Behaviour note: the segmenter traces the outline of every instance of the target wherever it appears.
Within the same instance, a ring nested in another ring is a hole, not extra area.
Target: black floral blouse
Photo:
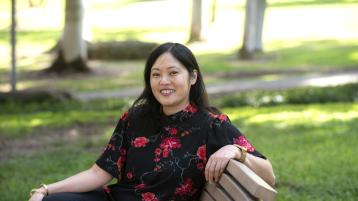
[[[168,116],[162,115],[158,118],[154,118],[147,122],[139,121],[135,116],[142,111],[138,110],[133,113],[134,118],[128,118],[128,112],[125,112],[121,117],[107,146],[99,158],[97,159],[96,164],[114,177],[118,179],[118,183],[110,185],[104,189],[112,200],[119,201],[181,201],[188,200],[192,201],[199,200],[202,189],[205,183],[205,165],[209,157],[222,146],[234,143],[246,147],[249,153],[262,158],[266,158],[256,150],[240,132],[240,131],[231,124],[227,116],[223,114],[218,115],[205,111],[200,110],[194,105],[190,104],[183,110],[172,115]]]

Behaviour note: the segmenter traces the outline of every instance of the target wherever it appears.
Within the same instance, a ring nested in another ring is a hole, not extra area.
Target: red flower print
[[[156,148],[155,151],[155,155],[157,155],[157,156],[161,154],[161,149],[160,148]]]
[[[234,144],[238,144],[240,146],[246,147],[249,152],[253,152],[255,149],[248,141],[245,136],[242,136],[242,135],[238,137],[233,139]]]
[[[191,179],[189,178],[187,178],[180,186],[176,188],[175,195],[183,196],[188,195],[193,195],[196,191],[197,190],[193,188],[193,183]]]
[[[198,109],[195,105],[189,104],[184,110],[185,112],[190,113],[194,113],[198,111]]]
[[[200,146],[197,151],[197,155],[199,159],[204,160],[202,161],[206,162],[206,146],[205,144],[201,146]]]
[[[135,147],[145,147],[146,145],[149,141],[149,139],[145,137],[137,137],[133,142],[132,140],[132,145]]]
[[[209,115],[214,118],[220,120],[222,122],[227,121],[229,119],[227,115],[225,114],[220,114],[218,115],[210,112]]]
[[[120,118],[120,120],[125,120],[128,116],[128,111],[127,111],[125,112],[124,112]]]
[[[142,183],[137,185],[136,184],[135,189],[139,190],[137,189],[141,189],[145,187],[145,184]]]
[[[118,171],[121,172],[121,168],[123,167],[126,160],[126,157],[124,156],[120,156],[117,162]]]
[[[154,171],[157,171],[161,169],[162,168],[158,166],[154,168]]]
[[[133,173],[132,172],[128,172],[127,174],[127,178],[130,179],[134,178],[133,177]]]
[[[222,122],[229,120],[228,119],[227,115],[223,114],[221,114],[216,117]]]
[[[103,186],[104,193],[105,191],[107,194],[110,193],[110,188],[109,190],[108,186]]]
[[[168,157],[170,152],[169,149],[164,149],[163,152],[163,157],[166,158]]]
[[[126,149],[125,148],[121,148],[120,151],[120,155],[122,156],[126,155]]]
[[[199,163],[198,162],[197,167],[199,170],[203,170],[204,168],[204,164],[203,163]]]
[[[161,145],[160,143],[160,148],[165,149],[165,148],[168,149],[174,149],[179,148],[181,147],[181,143],[180,143],[179,139],[178,139],[174,137],[168,137],[163,139]]]
[[[159,162],[160,160],[160,158],[157,158],[157,157],[152,160],[155,162]]]
[[[142,198],[142,201],[158,201],[158,199],[155,194],[150,192],[145,192],[147,193],[143,193],[141,194]]]
[[[166,130],[167,131],[172,135],[176,135],[178,131],[176,128],[167,127]]]

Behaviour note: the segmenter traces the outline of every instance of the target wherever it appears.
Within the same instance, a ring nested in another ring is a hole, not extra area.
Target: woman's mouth
[[[160,89],[160,94],[166,96],[168,96],[175,92],[175,90],[171,89],[162,89],[161,91]]]

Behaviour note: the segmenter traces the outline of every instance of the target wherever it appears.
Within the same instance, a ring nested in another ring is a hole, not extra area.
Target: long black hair
[[[149,56],[146,61],[144,72],[144,77],[145,85],[144,89],[139,97],[133,102],[132,108],[139,106],[141,106],[147,109],[153,114],[159,113],[161,105],[155,98],[151,89],[150,81],[150,77],[151,69],[158,57],[165,53],[169,53],[181,63],[188,71],[190,76],[194,76],[193,75],[195,69],[197,73],[197,79],[195,84],[191,86],[190,90],[189,99],[190,103],[194,104],[200,109],[205,109],[215,113],[220,113],[214,107],[210,107],[208,97],[200,70],[196,59],[190,49],[183,45],[178,43],[167,42],[159,46],[153,50]]]

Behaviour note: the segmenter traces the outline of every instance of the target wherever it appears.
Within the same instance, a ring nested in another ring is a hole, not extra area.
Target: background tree
[[[68,72],[89,72],[90,70],[87,64],[87,49],[85,41],[83,39],[83,24],[84,8],[82,0],[66,0],[65,13],[65,23],[62,35],[59,44],[58,54],[57,57],[53,63],[46,71],[49,72],[63,73]]]
[[[11,83],[11,91],[14,92],[16,91],[16,2],[17,1],[13,0],[11,2],[11,26],[10,31],[11,41],[11,79],[10,77]]]
[[[262,34],[263,28],[264,16],[266,5],[266,0],[247,0],[246,3],[245,24],[244,33],[243,44],[239,52],[239,56],[244,59],[248,59],[252,58],[253,54],[256,52],[261,52],[262,50]]]
[[[189,41],[187,42],[191,42],[200,41],[202,38],[201,39],[202,21],[202,0],[192,0],[192,10],[191,25]]]

